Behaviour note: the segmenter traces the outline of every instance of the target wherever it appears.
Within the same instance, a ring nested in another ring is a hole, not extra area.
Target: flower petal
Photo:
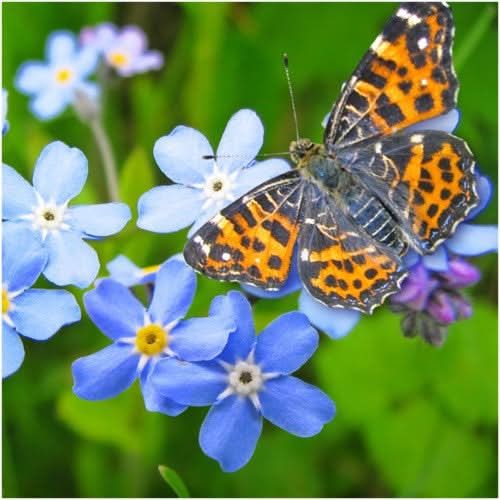
[[[290,166],[288,162],[282,159],[271,159],[260,162],[255,162],[250,166],[242,169],[238,175],[237,182],[236,196],[239,197],[246,193],[252,189],[268,180],[278,176],[290,170]]]
[[[225,296],[221,295],[214,298],[211,304],[209,312],[210,316],[223,316],[232,319],[235,323],[237,329],[229,335],[228,341],[223,351],[219,357],[222,360],[232,364],[236,363],[237,360],[246,359],[250,353],[255,341],[255,333],[251,305],[241,292],[231,291]]]
[[[5,220],[12,219],[32,212],[37,205],[37,201],[33,187],[13,168],[3,163],[2,174],[2,218]]]
[[[25,351],[21,339],[14,329],[2,322],[2,378],[6,378],[18,370],[24,359]]]
[[[205,454],[218,461],[222,469],[226,472],[233,472],[244,466],[250,459],[253,454],[262,430],[262,418],[248,398],[242,398],[231,396],[226,398],[211,408],[202,425],[199,438],[201,448]]]
[[[440,245],[434,253],[422,257],[422,261],[425,267],[430,270],[435,271],[446,271],[448,268],[448,256],[444,245]]]
[[[160,267],[157,274],[154,293],[149,309],[153,321],[162,325],[167,325],[172,322],[180,319],[185,316],[193,300],[196,289],[196,279],[195,272],[183,262],[176,259],[170,259]]]
[[[48,67],[44,62],[31,61],[23,63],[17,72],[15,79],[15,87],[21,92],[28,95],[31,95],[39,93],[49,85],[51,75]]]
[[[37,234],[27,228],[19,227],[15,223],[3,222],[2,227],[3,234],[2,241],[2,280],[4,285],[9,292],[16,292],[22,290],[31,286],[38,278],[45,266],[47,261],[47,253],[41,243]]]
[[[156,141],[153,152],[156,161],[162,172],[174,182],[187,185],[191,184],[204,182],[204,178],[212,172],[214,161],[212,160],[203,159],[203,156],[213,155],[213,151],[207,139],[198,131],[192,128],[184,126],[177,126],[169,135],[162,137]]]
[[[215,362],[209,362],[191,363],[172,358],[163,358],[157,362],[150,377],[151,382],[155,389],[164,396],[177,402],[177,403],[192,406],[204,406],[213,404],[219,395],[224,391],[227,386],[227,374],[225,370]]]
[[[407,128],[406,131],[414,132],[418,131],[429,130],[435,130],[450,133],[454,131],[458,124],[460,119],[460,114],[457,109],[453,109],[448,112],[442,115],[419,122]]]
[[[57,285],[62,286],[72,284],[80,288],[85,288],[89,286],[95,278],[99,269],[99,262],[97,254],[93,248],[83,241],[80,235],[70,231],[61,231],[58,233],[49,233],[45,241],[45,243],[49,256],[48,264],[44,271],[44,275],[52,282]]]
[[[88,292],[84,296],[84,303],[88,314],[92,320],[100,330],[112,340],[117,340],[123,337],[131,337],[135,336],[137,329],[144,325],[144,308],[137,298],[133,295],[131,291],[123,285],[108,278],[100,281],[96,288]]]
[[[204,201],[203,193],[201,190],[187,187],[180,185],[171,185],[167,186],[161,186],[153,188],[145,193],[139,198],[138,207],[138,216],[137,226],[143,229],[160,233],[177,231],[193,223],[199,214]]]
[[[140,377],[141,391],[143,395],[145,406],[148,411],[161,413],[170,416],[177,416],[187,409],[187,406],[177,403],[171,399],[165,397],[157,391],[151,382],[151,373],[154,363],[149,362],[141,373]]]
[[[318,333],[310,324],[308,319],[304,314],[297,312],[289,312],[277,318],[264,329],[257,338],[255,350],[255,360],[261,367],[264,373],[273,373],[288,374],[297,370],[312,356],[318,345],[319,340]]]
[[[158,51],[150,51],[138,56],[133,61],[128,69],[130,74],[137,73],[143,73],[152,70],[160,69],[163,65],[164,60],[162,54]]]
[[[80,78],[84,78],[88,76],[96,70],[99,58],[99,53],[95,48],[91,47],[85,47],[80,50],[76,56],[74,65],[74,69],[75,69]]]
[[[138,55],[146,49],[147,45],[147,40],[145,34],[138,26],[132,25],[124,26],[121,32],[118,36],[116,42],[122,48],[126,49],[130,54],[134,55]]]
[[[46,44],[46,59],[55,65],[72,62],[76,47],[76,39],[72,32],[62,30],[51,33],[48,38]]]
[[[172,331],[170,335],[169,347],[182,359],[188,361],[195,361],[210,360],[216,357],[224,348],[227,343],[229,334],[235,330],[235,323],[232,318],[223,315],[200,318],[191,318],[180,322]]]
[[[230,119],[224,131],[216,153],[218,166],[222,171],[231,172],[244,167],[252,162],[258,153],[263,144],[264,128],[260,119],[254,110],[247,109],[242,109],[234,114]]]
[[[492,187],[491,180],[486,176],[476,173],[476,182],[477,191],[479,198],[479,204],[469,212],[466,220],[472,220],[486,207],[489,202],[492,195],[493,188]]]
[[[89,400],[100,400],[114,397],[128,388],[135,380],[140,355],[133,352],[132,346],[124,344],[115,343],[91,355],[77,359],[72,365],[72,369],[74,382],[73,391],[78,397]]]
[[[361,318],[361,313],[352,309],[330,308],[316,300],[304,289],[299,296],[299,310],[307,316],[312,324],[324,332],[330,337],[336,339],[342,338],[350,332]]]
[[[123,255],[119,255],[107,264],[106,265],[112,279],[128,287],[134,286],[140,283],[143,276],[142,269],[134,264],[130,259]]]
[[[498,226],[476,225],[464,223],[459,225],[454,236],[446,241],[446,245],[449,250],[459,255],[466,256],[473,256],[480,255],[485,253],[498,251]]]
[[[274,424],[292,434],[302,437],[310,437],[320,432],[324,425],[333,419],[335,412],[335,405],[327,395],[316,387],[306,383],[296,377],[286,376],[266,381],[264,389],[260,391],[259,396],[263,416]]]
[[[53,200],[56,204],[62,204],[73,198],[81,192],[86,181],[88,173],[88,163],[86,157],[79,149],[70,147],[60,141],[55,141],[46,146],[42,151],[36,163],[33,178],[33,186],[45,201]]]
[[[131,218],[131,212],[128,206],[123,203],[106,203],[102,204],[97,204],[73,206],[68,208],[67,212],[70,218],[68,222],[74,228],[88,235],[100,237],[114,234],[120,231]]]
[[[39,94],[31,100],[29,106],[32,113],[39,119],[45,121],[54,118],[63,112],[70,102],[69,96],[61,92],[54,88],[48,88]]]
[[[69,292],[65,290],[54,290],[32,289],[26,291],[17,297],[13,299],[14,309],[9,313],[15,325],[17,331],[24,336],[37,340],[46,340],[52,336],[63,326],[80,320],[81,316],[80,309],[73,295]]]

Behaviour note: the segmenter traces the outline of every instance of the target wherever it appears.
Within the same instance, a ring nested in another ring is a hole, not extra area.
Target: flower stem
[[[116,163],[113,154],[110,142],[102,123],[100,117],[94,117],[88,121],[88,122],[93,134],[101,156],[109,198],[113,202],[119,201],[119,193]]]

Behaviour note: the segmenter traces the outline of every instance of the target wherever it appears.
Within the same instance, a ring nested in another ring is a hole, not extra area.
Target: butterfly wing
[[[354,177],[385,205],[399,223],[407,238],[419,253],[431,253],[444,240],[450,237],[454,232],[456,227],[478,203],[478,198],[474,173],[475,161],[466,143],[462,140],[447,133],[436,131],[425,131],[416,133],[401,132],[378,139],[364,142],[357,148],[350,148],[341,152],[340,157]]]
[[[330,307],[347,307],[369,313],[384,301],[386,297],[397,291],[400,283],[407,273],[403,268],[400,257],[389,248],[378,243],[366,233],[327,196],[311,183],[306,186],[304,194],[312,202],[304,207],[305,213],[299,236],[299,273],[306,288],[313,297]]]
[[[184,250],[184,256],[187,263],[196,270],[212,278],[227,281],[236,281],[261,287],[267,289],[279,289],[285,282],[288,274],[298,231],[298,222],[302,199],[303,180],[297,171],[290,171],[259,186],[231,204],[198,230],[188,242]]]
[[[453,19],[449,7],[443,3],[422,2],[418,3],[403,3],[387,23],[364,57],[343,89],[340,98],[334,106],[325,130],[324,141],[328,149],[346,146],[374,136],[393,133],[418,122],[441,115],[455,107],[458,90],[458,81],[452,64],[452,47],[454,31]]]

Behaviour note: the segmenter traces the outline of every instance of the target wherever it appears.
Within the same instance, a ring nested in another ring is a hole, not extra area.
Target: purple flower
[[[226,296],[217,296],[211,304],[211,314],[233,317],[237,325],[236,331],[232,333],[224,350],[215,361],[200,363],[188,363],[173,359],[160,360],[154,368],[151,379],[153,385],[158,392],[180,404],[192,406],[212,406],[200,430],[200,445],[205,453],[218,461],[224,471],[232,472],[241,468],[250,460],[261,432],[263,417],[295,436],[308,437],[316,434],[335,416],[335,406],[328,396],[318,389],[291,375],[311,357],[318,345],[318,335],[305,316],[297,312],[286,313],[268,325],[256,338],[250,305],[241,293],[233,291]]]
[[[132,25],[123,27],[121,30],[111,23],[103,23],[94,28],[84,28],[80,35],[80,40],[82,45],[93,48],[104,57],[106,64],[115,69],[120,76],[127,77],[132,76],[136,74],[159,69],[163,66],[163,57],[160,52],[152,50],[147,50],[147,38],[144,32],[137,26]]]
[[[74,393],[83,399],[98,400],[114,397],[126,389],[139,377],[146,408],[150,411],[156,411],[171,415],[177,415],[185,409],[185,405],[177,403],[159,394],[150,383],[149,374],[156,363],[162,358],[179,357],[189,361],[210,360],[219,354],[227,343],[228,336],[234,329],[233,319],[214,311],[208,318],[197,318],[183,319],[192,302],[196,287],[195,273],[186,264],[170,258],[158,271],[153,295],[147,310],[125,286],[110,279],[102,279],[95,289],[85,294],[84,299],[86,310],[92,320],[113,343],[97,353],[78,359],[73,363]]]
[[[19,69],[16,76],[15,85],[19,91],[32,97],[30,104],[30,108],[34,115],[43,120],[51,119],[62,113],[67,106],[73,103],[78,92],[83,93],[93,99],[97,98],[100,88],[94,83],[86,80],[95,70],[97,65],[97,56],[95,50],[88,48],[78,49],[76,39],[72,33],[64,31],[57,31],[50,35],[46,44],[46,62],[38,61],[30,61],[23,64]]]

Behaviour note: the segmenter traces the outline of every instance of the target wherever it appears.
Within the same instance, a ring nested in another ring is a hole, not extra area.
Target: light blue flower
[[[189,363],[172,358],[159,361],[152,372],[152,383],[158,392],[184,405],[193,406],[204,406],[213,405],[203,423],[200,433],[200,445],[205,453],[218,461],[224,471],[230,472],[238,470],[249,461],[254,451],[261,432],[263,417],[290,433],[302,437],[315,436],[335,415],[335,406],[327,395],[315,387],[291,375],[311,357],[318,345],[318,335],[303,314],[296,312],[286,313],[271,323],[256,338],[250,305],[241,293],[233,291],[226,296],[219,296],[214,299],[210,310],[211,314],[234,317],[237,325],[237,330],[230,335],[227,346],[217,359],[211,362]]]
[[[113,23],[103,23],[94,28],[87,27],[83,29],[80,35],[81,42],[84,46],[93,47],[103,55],[106,64],[115,69],[120,76],[127,77],[132,76],[136,74],[159,69],[163,66],[163,56],[159,51],[147,50],[148,41],[144,31],[137,26],[131,25],[123,27],[120,31]]]
[[[95,289],[85,294],[84,301],[87,312],[92,320],[113,343],[97,353],[79,359],[73,363],[74,391],[77,396],[90,400],[99,400],[114,397],[126,389],[139,377],[146,408],[150,411],[162,412],[168,415],[176,415],[184,411],[185,406],[160,395],[150,383],[149,374],[156,363],[163,358],[179,357],[188,361],[195,361],[212,359],[219,354],[227,343],[228,336],[235,328],[233,320],[226,314],[215,312],[204,318],[182,319],[188,311],[194,296],[196,287],[195,273],[186,264],[170,258],[158,271],[153,296],[147,310],[125,286],[110,279],[101,280]]]
[[[7,120],[7,100],[8,94],[6,90],[2,88],[2,108],[1,112],[2,120],[2,135],[6,134],[9,128],[9,124]]]
[[[160,267],[159,265],[141,268],[124,255],[119,255],[106,265],[112,279],[128,287],[139,285],[153,284],[155,281],[157,273]]]
[[[179,230],[192,224],[189,235],[193,234],[199,227],[227,205],[261,183],[290,169],[289,163],[281,159],[272,159],[257,163],[253,160],[262,146],[264,130],[261,121],[254,111],[243,109],[233,115],[227,125],[218,148],[215,159],[206,157],[215,155],[206,138],[197,130],[184,126],[178,126],[170,134],[159,139],[154,146],[154,157],[162,172],[173,181],[173,185],[155,187],[141,196],[138,204],[139,218],[137,224],[140,228],[156,232],[171,232]]]
[[[131,217],[130,209],[124,203],[114,203],[68,206],[69,201],[80,193],[86,181],[88,172],[87,159],[79,149],[70,147],[58,141],[46,146],[40,154],[34,169],[32,186],[11,167],[4,164],[2,172],[2,205],[4,226],[12,225],[29,228],[33,236],[40,240],[48,252],[48,261],[44,273],[47,279],[60,286],[72,284],[82,288],[87,287],[94,279],[99,269],[98,254],[82,239],[87,238],[96,239],[119,232]]]
[[[96,99],[99,93],[99,87],[94,83],[87,81],[88,77],[95,71],[98,59],[98,53],[92,48],[79,48],[75,37],[72,33],[65,31],[58,31],[53,33],[48,37],[45,49],[46,55],[46,61],[30,61],[23,64],[18,70],[15,81],[16,88],[21,92],[31,97],[30,108],[34,115],[42,120],[54,118],[65,110],[73,101],[77,91]]]
[[[39,341],[47,340],[51,337],[63,326],[78,321],[81,316],[79,307],[72,294],[64,290],[56,290],[34,289],[30,288],[38,278],[47,261],[47,254],[39,242],[31,237],[30,230],[4,224],[2,240],[2,378],[6,377],[18,370],[24,359],[24,350],[20,335]]]

